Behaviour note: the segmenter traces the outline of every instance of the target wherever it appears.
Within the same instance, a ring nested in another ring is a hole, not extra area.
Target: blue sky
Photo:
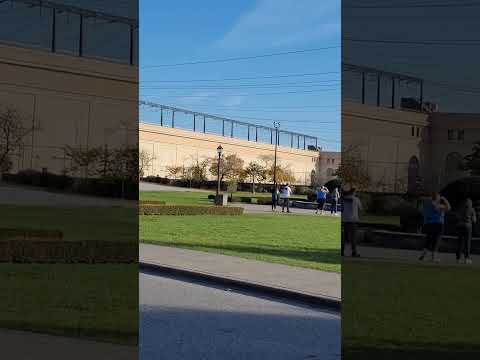
[[[340,150],[340,47],[340,16],[340,1],[296,0],[260,0],[226,1],[214,0],[204,1],[186,0],[168,1],[140,0],[140,99],[227,117],[242,121],[271,126],[274,120],[280,121],[281,128],[319,137],[319,146],[329,150]],[[320,48],[328,49],[248,60],[171,66],[164,66],[188,62],[250,56]],[[158,122],[161,114],[141,106],[141,121]],[[178,115],[176,122],[177,126],[190,126],[187,120]],[[255,79],[235,80],[226,80],[246,77]]]

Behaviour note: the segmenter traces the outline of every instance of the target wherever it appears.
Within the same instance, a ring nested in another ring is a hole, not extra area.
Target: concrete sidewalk
[[[456,264],[456,257],[454,253],[438,253],[439,263],[432,263],[431,258],[431,253],[428,253],[424,261],[420,261],[419,258],[421,254],[421,250],[410,250],[385,248],[366,246],[358,246],[358,250],[361,256],[359,259],[363,261],[374,260],[388,261],[410,263],[425,264],[429,263],[433,265],[438,265],[480,267],[480,255],[470,255],[473,263],[469,265],[461,264]],[[346,257],[349,258],[350,254],[350,247],[346,246],[345,251]]]
[[[340,308],[341,292],[341,274],[332,273],[283,265],[245,259],[229,256],[176,248],[147,244],[140,244],[139,258],[141,263],[179,271],[187,274],[191,273],[211,279],[220,279],[224,285],[231,281],[233,285],[239,285],[243,287],[251,287],[277,295],[284,295],[291,298],[308,298],[316,303],[337,308]]]

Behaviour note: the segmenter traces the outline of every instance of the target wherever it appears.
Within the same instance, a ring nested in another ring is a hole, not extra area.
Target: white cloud
[[[233,96],[229,96],[223,100],[223,101],[222,105],[227,106],[236,106],[240,105],[244,102],[245,98],[245,96],[237,95]]]
[[[340,0],[258,0],[257,6],[241,17],[225,35],[214,44],[223,48],[270,48],[282,46],[298,46],[322,40],[336,39],[340,33]]]

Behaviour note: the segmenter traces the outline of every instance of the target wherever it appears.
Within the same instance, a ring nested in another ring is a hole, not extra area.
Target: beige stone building
[[[342,148],[346,151],[353,151],[359,156],[371,179],[371,189],[377,191],[402,193],[419,186],[425,191],[439,190],[450,182],[466,175],[458,166],[465,155],[471,152],[473,144],[480,139],[480,116],[476,114],[426,113],[400,109],[393,109],[349,102],[343,102],[342,107]]]
[[[245,161],[245,165],[252,161],[262,163],[267,159],[272,160],[274,155],[274,145],[228,137],[218,135],[208,134],[150,124],[140,123],[139,139],[140,143],[140,150],[146,150],[153,158],[152,164],[146,171],[146,175],[168,177],[167,166],[190,166],[196,161],[216,157],[216,148],[221,144],[226,155],[235,154]],[[277,153],[278,163],[288,168],[293,172],[297,184],[310,185],[316,177],[318,162],[319,152],[314,150],[305,150],[279,146]]]
[[[8,108],[15,109],[20,115],[25,127],[31,131],[25,137],[23,146],[12,155],[13,171],[28,169],[46,170],[50,172],[60,173],[67,167],[64,150],[66,145],[85,148],[106,144],[111,147],[119,147],[125,145],[137,146],[138,138],[138,67],[87,58],[77,57],[21,47],[0,44],[0,110]]]

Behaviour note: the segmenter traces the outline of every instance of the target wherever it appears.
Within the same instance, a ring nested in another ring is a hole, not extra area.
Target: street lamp
[[[219,198],[220,188],[220,177],[221,165],[220,167],[222,152],[223,154],[223,149],[221,145],[220,144],[217,148],[218,159],[217,166],[217,182],[216,201],[218,205],[220,202]]]
[[[274,189],[278,188],[277,187],[276,179],[277,167],[277,148],[279,141],[279,131],[280,123],[278,122],[274,122],[275,134],[275,144],[274,163],[273,175]]]

